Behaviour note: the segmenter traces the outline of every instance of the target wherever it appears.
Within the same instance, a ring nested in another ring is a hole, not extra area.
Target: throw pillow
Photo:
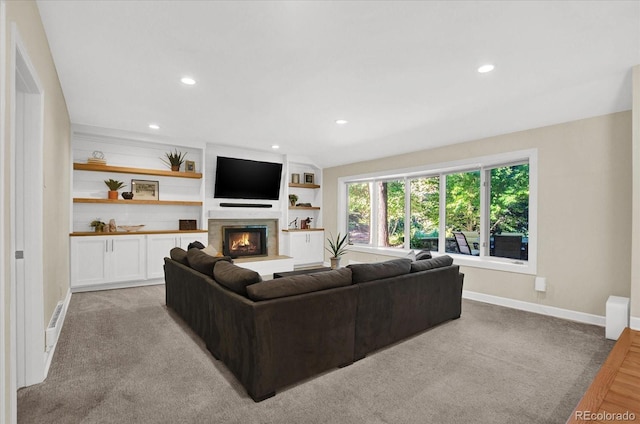
[[[231,261],[231,257],[213,257],[208,255],[201,250],[197,248],[193,248],[188,250],[187,254],[187,258],[189,266],[195,270],[209,276],[213,276],[213,272],[215,263],[219,261]]]
[[[193,248],[202,249],[204,249],[205,246],[200,242],[199,241],[195,241],[191,243],[190,243],[187,250],[189,250]]]
[[[428,270],[452,265],[454,259],[447,255],[443,255],[435,258],[416,261],[411,264],[411,272],[416,272]]]
[[[223,261],[215,262],[213,273],[214,280],[225,287],[239,294],[246,296],[247,292],[246,287],[262,281],[262,279],[258,273],[254,271],[245,268],[239,267],[229,262]]]
[[[393,277],[409,273],[411,269],[412,260],[403,258],[379,263],[369,263],[348,265],[347,268],[351,269],[354,283],[358,283],[376,280]]]
[[[350,269],[346,268],[341,269],[311,274],[300,275],[275,279],[255,284],[245,287],[249,298],[255,301],[273,299],[318,291],[333,288],[352,285],[352,274]]]
[[[432,257],[432,255],[430,251],[428,250],[422,250],[416,254],[415,260],[431,259]]]
[[[214,257],[218,256],[218,251],[213,246],[209,244],[208,246],[201,250],[202,252],[207,254],[210,256]]]
[[[180,263],[184,265],[189,266],[189,263],[187,257],[187,252],[183,249],[179,247],[176,247],[170,250],[170,257],[171,259]]]

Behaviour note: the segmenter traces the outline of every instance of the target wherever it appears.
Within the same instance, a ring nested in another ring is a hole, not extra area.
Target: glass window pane
[[[371,183],[347,183],[348,199],[348,229],[350,242],[354,244],[371,244],[371,234],[370,230],[371,220]]]
[[[433,251],[438,251],[439,221],[439,177],[411,179],[410,184],[410,249],[427,249]]]
[[[528,260],[529,208],[529,164],[522,164],[491,169],[490,174],[491,189],[490,196],[490,255],[492,256],[524,260]]]
[[[393,180],[391,181],[377,181],[376,185],[378,192],[377,225],[378,245],[382,247],[391,247],[404,248],[404,242],[405,199],[405,187],[404,180]]]
[[[480,171],[466,172],[446,175],[446,242],[445,251],[451,253],[457,253],[475,255],[479,254],[480,203]]]

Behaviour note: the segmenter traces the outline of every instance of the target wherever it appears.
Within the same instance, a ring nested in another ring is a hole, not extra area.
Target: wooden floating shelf
[[[75,232],[69,234],[73,237],[80,236],[108,236],[131,235],[152,235],[157,234],[196,233],[208,233],[208,230],[148,230],[150,231],[145,231],[125,232],[121,231],[113,232]]]
[[[145,175],[164,176],[184,178],[201,179],[203,175],[200,173],[182,172],[153,169],[149,169],[126,167],[77,163],[73,163],[73,169],[76,170],[123,173]]]
[[[297,188],[301,188],[316,189],[321,187],[320,185],[314,184],[309,184],[293,183],[289,183],[289,187]]]
[[[304,207],[294,206],[290,206],[289,209],[292,210],[319,210],[322,208],[318,207]]]
[[[309,229],[283,229],[282,232],[299,232],[316,231],[324,231],[324,228],[311,228]]]
[[[91,203],[114,204],[126,204],[149,205],[166,205],[189,206],[202,206],[203,203],[200,201],[173,201],[151,200],[137,200],[133,199],[129,200],[113,199],[84,198],[83,198],[74,198],[73,201],[75,203]]]

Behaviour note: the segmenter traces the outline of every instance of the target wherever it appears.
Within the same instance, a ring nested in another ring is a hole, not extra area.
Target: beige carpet
[[[605,329],[465,300],[462,318],[445,324],[369,356],[347,367],[334,370],[278,392],[276,396],[260,403],[254,403],[224,365],[213,358],[201,342],[164,304],[164,285],[129,289],[74,294],[48,378],[44,383],[20,390],[18,394],[18,423],[408,423],[564,423],[608,354],[614,343],[603,338]]]

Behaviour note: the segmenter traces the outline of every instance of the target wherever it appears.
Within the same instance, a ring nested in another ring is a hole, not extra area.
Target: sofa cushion
[[[346,268],[336,270],[293,276],[265,281],[245,287],[249,298],[256,301],[290,296],[350,285],[352,284],[352,273],[350,269]]]
[[[353,283],[358,283],[376,280],[393,277],[409,273],[411,269],[412,260],[404,258],[403,259],[399,259],[376,263],[369,263],[348,265],[347,268],[351,269],[352,275]]]
[[[170,257],[171,259],[180,263],[184,265],[189,266],[189,263],[187,257],[187,251],[179,247],[174,247],[174,248],[170,250]]]
[[[435,258],[427,259],[416,261],[411,264],[411,272],[418,272],[437,268],[449,266],[453,264],[453,258],[447,255],[443,255]]]
[[[187,253],[187,258],[189,266],[195,270],[209,276],[213,276],[213,272],[214,266],[216,262],[221,261],[230,262],[232,258],[228,257],[213,257],[205,253],[201,250],[197,248],[190,248]]]
[[[246,296],[247,292],[246,287],[253,284],[261,282],[262,279],[258,273],[254,271],[245,268],[239,267],[229,262],[223,261],[217,261],[214,267],[213,276],[215,281],[227,288],[239,294]]]

